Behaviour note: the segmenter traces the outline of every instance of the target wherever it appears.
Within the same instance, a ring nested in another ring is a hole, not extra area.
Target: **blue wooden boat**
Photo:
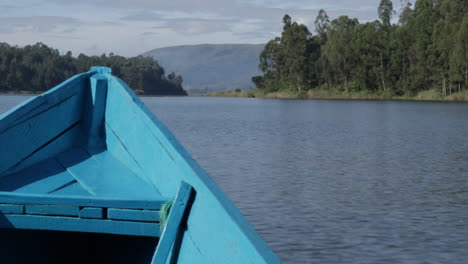
[[[121,80],[111,75],[111,69],[104,67],[92,67],[90,71],[75,76],[45,93],[22,103],[0,117],[0,263],[245,263],[280,263],[280,261],[233,204],[190,156],[168,130]]]

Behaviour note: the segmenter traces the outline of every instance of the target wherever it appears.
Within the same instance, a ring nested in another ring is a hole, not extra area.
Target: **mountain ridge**
[[[182,75],[184,80],[183,85],[185,90],[192,94],[237,89],[245,90],[255,87],[251,80],[252,76],[260,74],[258,67],[260,52],[264,49],[264,44],[200,44],[198,45],[182,45],[159,48],[151,50],[142,54],[142,56],[148,56],[154,58],[165,69],[167,73],[173,72]]]

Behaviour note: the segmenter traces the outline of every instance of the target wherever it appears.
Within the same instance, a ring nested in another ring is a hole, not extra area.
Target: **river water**
[[[192,97],[176,98],[163,98],[145,97],[144,101],[150,108],[173,132],[193,156],[235,203],[277,255],[286,263],[468,263],[468,104],[421,102],[246,99]],[[0,113],[27,98],[20,96],[1,96],[0,101]]]

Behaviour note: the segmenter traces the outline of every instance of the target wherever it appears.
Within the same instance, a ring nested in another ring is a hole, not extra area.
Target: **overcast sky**
[[[146,0],[25,0],[5,1],[1,0],[0,5],[0,41],[20,46],[42,42],[64,52],[70,50],[76,56],[80,53],[92,55],[112,52],[125,56],[135,56],[155,48],[178,45],[213,43],[264,43],[281,33],[281,20],[284,14],[289,14],[293,20],[305,24],[313,31],[313,23],[320,9],[324,9],[332,19],[342,14],[357,18],[362,22],[377,20],[377,6],[381,0],[296,0],[292,1],[276,0]],[[400,10],[400,0],[393,0],[396,12]]]

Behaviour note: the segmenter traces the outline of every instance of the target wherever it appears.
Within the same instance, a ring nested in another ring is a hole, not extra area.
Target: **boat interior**
[[[55,88],[20,105],[0,117],[0,220],[0,254],[11,257],[12,263],[32,263],[31,259],[40,259],[45,256],[40,263],[72,263],[59,257],[56,262],[50,257],[57,252],[45,253],[56,247],[61,252],[59,256],[76,255],[65,253],[80,249],[81,257],[90,259],[75,263],[97,263],[102,256],[115,255],[114,263],[128,263],[116,251],[123,249],[144,258],[151,259],[162,233],[160,219],[162,206],[176,199],[181,190],[188,190],[187,185],[170,195],[162,196],[157,187],[158,179],[154,172],[161,171],[154,165],[144,166],[154,160],[163,161],[169,158],[157,136],[142,122],[130,122],[141,117],[132,96],[128,95],[127,87],[115,78],[111,78],[109,68],[96,67],[92,71],[76,76]],[[149,145],[154,151],[142,154],[141,144]],[[8,241],[15,236],[15,244]],[[29,256],[21,255],[26,250]]]

